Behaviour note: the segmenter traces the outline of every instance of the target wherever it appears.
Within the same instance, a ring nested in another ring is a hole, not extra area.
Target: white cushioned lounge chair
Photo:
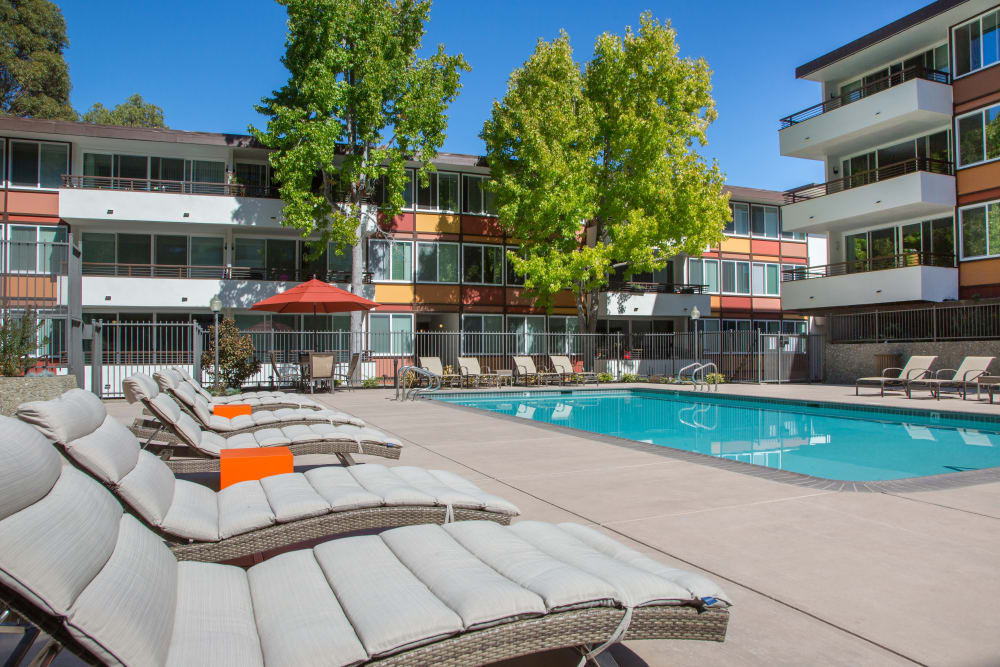
[[[124,394],[130,403],[140,402],[157,420],[170,437],[162,437],[155,432],[150,438],[183,445],[194,458],[165,458],[167,465],[176,472],[198,472],[219,470],[218,458],[222,449],[287,446],[294,455],[317,454],[334,454],[345,466],[354,464],[351,454],[367,454],[393,459],[399,459],[402,445],[399,440],[371,427],[352,424],[284,424],[225,434],[202,430],[190,416],[182,411],[174,399],[158,391],[157,385],[147,376],[136,374],[123,381]],[[164,456],[171,454],[171,448],[163,449]],[[146,434],[135,433],[140,438]]]
[[[264,409],[276,409],[282,407],[300,407],[321,410],[323,406],[312,399],[303,395],[288,392],[264,390],[226,395],[214,396],[210,393],[184,369],[180,367],[173,367],[160,372],[168,372],[171,376],[173,382],[187,384],[198,394],[211,404],[248,404],[255,408]]]
[[[718,586],[700,575],[669,567],[634,551],[591,528],[575,524],[519,523],[508,528],[486,520],[409,526],[369,535],[330,540],[313,548],[287,552],[246,569],[214,563],[179,561],[159,537],[124,509],[106,488],[65,460],[39,431],[14,419],[0,417],[0,600],[53,638],[42,650],[49,656],[60,643],[89,662],[140,667],[248,667],[268,665],[355,665],[377,661],[383,665],[476,665],[566,646],[603,647],[619,640],[679,638],[723,641],[728,619],[728,598]]]
[[[107,414],[103,402],[94,394],[76,388],[53,400],[23,403],[16,415],[54,442],[77,466],[108,487],[142,522],[162,535],[180,560],[229,560],[304,541],[360,530],[456,520],[485,519],[507,524],[519,511],[514,505],[449,472],[402,466],[391,468],[376,464],[349,467],[321,466],[304,473],[289,473],[238,483],[217,492],[200,484],[178,478],[158,456],[141,449],[140,443],[123,424]]]

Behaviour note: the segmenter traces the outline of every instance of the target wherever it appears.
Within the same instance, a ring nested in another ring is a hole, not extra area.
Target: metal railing
[[[259,280],[301,282],[314,277],[328,282],[350,283],[352,275],[350,271],[336,271],[318,272],[308,269],[257,268],[233,266],[210,266],[84,262],[81,267],[83,275],[115,277],[113,276],[130,277],[178,278],[241,280]],[[373,272],[364,272],[362,283],[371,284],[373,279]]]
[[[161,179],[109,177],[103,176],[87,176],[64,174],[62,180],[64,188],[79,189],[90,189],[179,194],[191,194],[238,197],[279,198],[279,192],[277,187],[234,183],[207,182]]]
[[[951,84],[951,78],[949,73],[920,66],[914,66],[892,74],[886,77],[870,83],[860,88],[835,97],[780,119],[780,129],[785,129],[809,119],[820,115],[914,79],[921,79],[946,84]]]
[[[920,308],[883,310],[845,314],[835,314],[828,316],[829,337],[831,343],[900,342],[917,341],[974,340],[1000,339],[1000,300],[983,303],[964,305],[944,305]]]
[[[828,195],[917,172],[927,172],[948,175],[954,175],[954,166],[953,162],[918,157],[905,160],[823,183],[807,186],[799,189],[787,191],[783,193],[786,204],[792,204]]]
[[[628,281],[620,281],[618,282],[610,282],[605,286],[600,291],[609,292],[657,293],[682,294],[702,294],[708,285],[694,284],[679,284],[659,283]]]
[[[952,254],[933,253],[918,251],[913,251],[894,255],[869,258],[818,266],[803,266],[782,270],[782,282],[786,282],[886,270],[916,266],[931,266],[953,268],[957,266],[956,257]]]

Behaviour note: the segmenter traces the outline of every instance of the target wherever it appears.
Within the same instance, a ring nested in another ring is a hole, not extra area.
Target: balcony
[[[953,106],[950,76],[945,72],[916,67],[910,68],[851,92],[831,99],[781,119],[779,135],[781,155],[821,160],[831,154],[847,154],[902,137],[923,133],[951,123]]]
[[[69,222],[100,220],[241,224],[257,226],[279,226],[283,205],[275,188],[235,183],[209,183],[205,182],[68,175],[64,175],[59,194],[59,215]]]
[[[703,313],[709,313],[711,309],[711,297],[704,292],[706,285],[650,283],[626,281],[609,283],[602,291],[598,315],[606,317],[689,317],[692,308],[696,307]]]
[[[786,232],[815,233],[828,233],[849,230],[855,227],[920,217],[933,217],[951,214],[956,204],[953,163],[925,158],[914,158],[825,183],[785,192],[786,206],[782,209],[783,227]]]
[[[958,298],[958,273],[955,256],[920,252],[910,252],[896,255],[844,262],[822,266],[785,270],[782,275],[782,305],[785,310],[811,311],[833,308],[908,302],[940,302]]]

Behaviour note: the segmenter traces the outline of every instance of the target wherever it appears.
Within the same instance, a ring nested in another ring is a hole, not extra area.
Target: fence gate
[[[134,373],[144,373],[150,375],[159,370],[178,365],[196,377],[200,374],[200,360],[202,349],[202,331],[197,323],[106,322],[95,321],[89,325],[90,340],[84,340],[84,387],[103,398],[119,398],[124,396],[122,385],[123,380]]]

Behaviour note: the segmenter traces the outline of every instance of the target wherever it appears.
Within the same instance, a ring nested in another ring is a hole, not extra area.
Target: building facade
[[[68,233],[81,242],[84,320],[148,322],[212,321],[208,303],[215,294],[242,328],[269,330],[348,330],[348,316],[303,316],[250,312],[250,305],[313,276],[346,287],[350,280],[351,258],[330,248],[315,259],[296,231],[282,227],[282,207],[267,164],[267,152],[247,136],[100,126],[67,122],[0,118],[3,185],[2,238],[15,242],[66,240]],[[364,295],[382,304],[370,317],[371,331],[433,331],[563,333],[578,330],[573,294],[560,294],[549,312],[534,306],[524,293],[522,280],[511,270],[504,253],[518,248],[499,224],[490,194],[482,188],[490,172],[479,156],[441,154],[426,187],[412,173],[404,211],[393,220],[378,216],[379,234],[367,241]],[[725,241],[699,258],[678,256],[656,273],[629,276],[619,267],[601,298],[599,331],[635,335],[689,330],[692,309],[699,309],[703,331],[759,329],[774,333],[806,332],[806,318],[782,313],[780,274],[807,269],[810,247],[805,234],[783,230],[781,192],[730,187],[732,217]],[[44,258],[16,257],[14,270],[36,270]]]
[[[783,155],[823,161],[827,181],[786,192],[783,214],[786,231],[828,236],[828,257],[824,266],[784,274],[784,307],[794,311],[818,314],[910,303],[919,304],[1000,296],[1000,66],[1000,9],[995,0],[940,0],[799,67],[795,76],[820,83],[822,102],[781,120],[780,149]]]

